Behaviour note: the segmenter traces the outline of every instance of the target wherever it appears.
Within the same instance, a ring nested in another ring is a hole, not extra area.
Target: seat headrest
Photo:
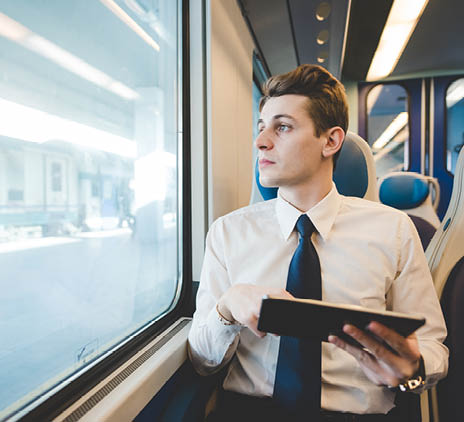
[[[422,179],[420,175],[406,174],[392,174],[384,179],[381,183],[379,191],[379,198],[382,203],[401,210],[415,208],[422,204],[427,198],[429,194],[429,186],[426,180]]]
[[[353,134],[347,133],[343,146],[337,161],[333,176],[333,179],[339,192],[340,193],[347,196],[354,196],[362,198],[364,197],[367,191],[369,182],[368,171],[368,167],[364,153],[360,146],[353,138]]]
[[[357,135],[351,132],[347,132],[342,149],[338,158],[333,178],[338,190],[342,195],[359,197],[369,199],[374,201],[378,200],[376,184],[375,167],[371,150],[367,142]],[[263,199],[266,200],[277,197],[277,188],[273,187],[263,187],[259,181],[258,159],[255,164],[255,181],[260,195],[257,195],[255,189],[252,190],[252,195],[250,203],[254,203]]]
[[[459,154],[456,166],[451,197],[448,208],[440,226],[439,226],[426,251],[426,255],[438,295],[440,296],[442,292],[451,270],[455,265],[464,255],[464,182],[464,147]]]

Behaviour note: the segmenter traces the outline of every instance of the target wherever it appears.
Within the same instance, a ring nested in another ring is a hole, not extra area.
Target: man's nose
[[[269,149],[273,147],[273,144],[271,134],[270,134],[268,129],[263,129],[256,138],[255,140],[255,144],[257,149]]]

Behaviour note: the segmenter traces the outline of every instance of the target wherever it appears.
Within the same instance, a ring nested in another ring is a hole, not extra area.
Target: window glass
[[[258,122],[260,114],[259,109],[259,102],[262,96],[261,91],[253,80],[252,88],[253,106],[252,114],[253,130],[253,167],[256,161],[257,155],[257,149],[254,142],[258,135]]]
[[[179,274],[178,153],[179,127],[178,76],[178,2],[169,0],[66,0],[3,0],[0,6],[0,276],[0,419],[87,366],[171,309],[179,289]]]
[[[258,135],[258,122],[260,114],[259,107],[259,103],[262,96],[261,86],[264,84],[267,78],[260,59],[259,59],[257,55],[254,51],[252,60],[253,66],[252,98],[253,103],[252,104],[253,142],[253,152],[252,156],[253,160],[253,170],[254,168],[257,156],[257,150],[254,142]]]
[[[367,98],[367,139],[373,151],[377,175],[380,178],[390,172],[396,171],[407,170],[409,166],[409,159],[408,155],[409,151],[408,96],[406,90],[402,86],[393,84],[379,84],[369,91]]]
[[[464,79],[461,78],[453,82],[449,87],[446,94],[447,120],[446,157],[446,167],[449,172],[453,174],[455,173],[456,164],[459,153],[464,143]]]

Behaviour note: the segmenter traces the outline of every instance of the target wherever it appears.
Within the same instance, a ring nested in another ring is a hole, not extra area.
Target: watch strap
[[[403,392],[409,392],[418,389],[424,385],[426,376],[425,373],[425,367],[423,358],[421,355],[419,363],[419,367],[415,374],[409,379],[403,382],[398,385],[399,390]]]

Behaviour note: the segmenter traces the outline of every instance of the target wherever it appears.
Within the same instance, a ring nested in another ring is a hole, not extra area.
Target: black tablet
[[[364,330],[370,322],[376,321],[394,330],[405,337],[413,332],[425,323],[424,317],[389,311],[380,311],[354,305],[337,304],[311,299],[285,299],[263,296],[258,326],[259,331],[281,335],[305,338],[313,338],[325,341],[331,333],[353,344],[360,346],[356,341],[342,331],[343,324],[349,323]]]

